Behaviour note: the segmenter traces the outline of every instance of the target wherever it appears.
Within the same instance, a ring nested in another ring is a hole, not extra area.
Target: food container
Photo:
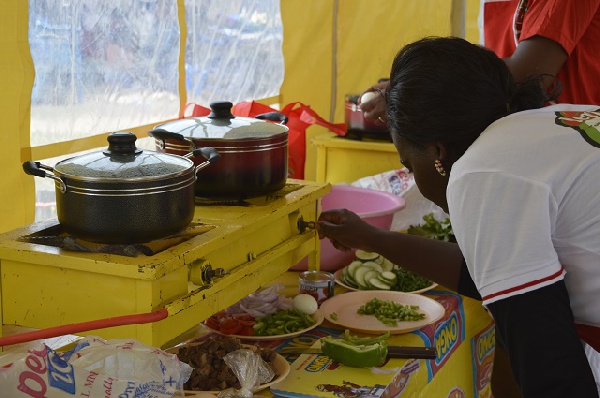
[[[385,140],[391,142],[391,137],[386,123],[376,119],[367,119],[359,106],[359,94],[349,94],[345,96],[345,122],[348,126],[347,137],[357,139],[367,138]]]
[[[218,164],[201,172],[196,183],[196,193],[198,197],[235,199],[262,196],[279,190],[285,186],[288,170],[288,128],[284,125],[288,120],[283,114],[271,113],[260,115],[255,118],[237,117],[231,113],[232,102],[215,102],[210,104],[211,114],[205,117],[186,118],[156,126],[148,134],[155,138],[158,150],[180,155],[202,146],[214,147],[220,154],[222,159]],[[261,119],[276,120],[280,123],[272,123]]]
[[[338,184],[332,186],[332,191],[322,198],[322,211],[345,208],[356,213],[365,221],[379,228],[389,230],[395,213],[403,209],[405,205],[404,199],[391,193]],[[326,271],[334,271],[348,265],[354,258],[355,251],[351,250],[346,252],[335,249],[329,240],[325,238],[320,240],[321,247],[320,260],[320,269]],[[308,260],[304,259],[290,269],[295,270],[307,270]]]
[[[193,219],[195,207],[194,186],[197,172],[217,160],[220,154],[212,148],[200,148],[184,157],[140,149],[135,146],[136,136],[129,132],[115,132],[108,136],[109,147],[105,150],[63,160],[52,167],[31,161],[23,163],[23,169],[27,174],[55,179],[58,220],[65,232],[92,242],[129,244],[146,242],[171,235],[185,229]],[[197,165],[187,157],[201,155],[205,157],[205,161]]]
[[[299,294],[308,294],[314,297],[319,305],[324,301],[333,296],[334,290],[334,277],[332,273],[321,271],[304,271],[299,276]]]

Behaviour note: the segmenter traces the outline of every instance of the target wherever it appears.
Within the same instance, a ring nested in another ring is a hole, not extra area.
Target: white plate
[[[271,366],[275,373],[275,376],[271,382],[259,385],[254,391],[254,393],[265,389],[276,383],[280,382],[290,373],[290,364],[284,357],[277,353],[271,364]],[[200,393],[209,393],[216,396],[220,391],[207,391],[185,390],[184,391],[186,397],[190,396],[192,397]],[[179,349],[185,345],[184,343],[183,345],[174,347],[165,351],[176,355]],[[255,350],[255,346],[243,344],[242,347]],[[200,344],[202,343],[190,343],[190,345]]]
[[[307,332],[317,327],[323,322],[324,318],[323,311],[317,310],[312,316],[315,321],[315,323],[309,327],[295,332],[286,334],[269,336],[256,336],[234,335],[226,335],[231,337],[235,337],[241,340],[254,341],[263,341],[285,339],[289,338],[294,337]],[[217,330],[211,328],[206,325],[203,325],[207,328],[213,332],[218,334],[225,335]]]
[[[335,282],[339,285],[351,291],[365,291],[369,289],[360,289],[352,287],[344,283],[341,279],[341,275],[343,271],[343,268],[338,270],[334,273]],[[439,285],[438,284],[434,282],[429,286],[419,290],[408,292],[405,293],[409,293],[418,294],[423,293],[433,289],[437,287]],[[373,290],[370,291],[376,290],[374,291],[384,291],[382,290],[373,289]]]
[[[444,316],[445,310],[441,304],[434,300],[419,294],[390,291],[357,291],[336,295],[322,303],[320,309],[326,319],[332,323],[348,329],[370,334],[381,334],[389,330],[391,334],[400,334],[410,332],[436,322]],[[417,321],[399,321],[396,326],[387,325],[381,322],[372,315],[361,315],[356,312],[360,307],[375,298],[387,301],[391,301],[404,305],[419,305],[419,312],[425,313],[425,318]]]

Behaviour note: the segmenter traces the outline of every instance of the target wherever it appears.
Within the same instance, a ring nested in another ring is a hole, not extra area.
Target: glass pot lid
[[[54,167],[55,171],[67,177],[77,177],[111,179],[133,179],[159,177],[164,177],[177,174],[193,167],[195,163],[187,158],[163,153],[140,149],[135,146],[136,136],[130,132],[115,132],[108,135],[109,145],[107,149],[67,159],[58,163]]]
[[[274,112],[258,116],[255,118],[234,116],[231,112],[233,105],[231,102],[214,102],[210,104],[211,112],[208,116],[202,117],[194,117],[186,118],[156,126],[156,129],[163,129],[169,132],[182,134],[185,138],[212,139],[246,139],[267,138],[282,134],[286,134],[290,130],[284,125],[287,121],[287,117],[282,114]],[[279,124],[268,122],[261,119],[279,120],[283,124]]]

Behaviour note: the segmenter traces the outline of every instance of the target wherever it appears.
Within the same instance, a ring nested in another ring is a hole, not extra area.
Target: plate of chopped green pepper
[[[205,326],[214,332],[245,340],[274,340],[290,338],[307,332],[317,327],[323,322],[324,318],[322,311],[318,310],[312,314],[306,314],[292,309],[290,310],[278,310],[274,313],[265,317],[257,318],[245,315],[244,319],[248,324],[248,328],[251,332],[244,332],[244,328],[238,329],[230,329],[224,330],[221,326],[230,321],[228,316],[221,313],[217,314],[210,318],[211,322],[205,322]],[[219,320],[219,316],[225,317]]]
[[[392,334],[408,333],[434,323],[441,319],[445,313],[444,307],[438,302],[428,297],[418,294],[390,291],[355,291],[334,296],[321,304],[320,310],[327,321],[345,328],[360,332],[372,334],[380,334],[388,331]]]

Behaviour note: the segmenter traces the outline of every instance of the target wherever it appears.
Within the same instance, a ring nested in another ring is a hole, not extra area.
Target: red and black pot
[[[222,159],[217,164],[201,171],[196,182],[196,197],[239,199],[262,196],[279,190],[285,186],[288,170],[288,129],[285,125],[287,118],[283,115],[275,112],[257,116],[256,118],[236,117],[231,112],[232,102],[215,102],[210,104],[211,114],[205,117],[186,118],[156,126],[148,134],[155,138],[158,150],[177,155],[181,155],[199,147],[214,147],[219,153]],[[269,122],[262,119],[276,120],[280,123]]]
[[[65,232],[92,242],[126,244],[147,242],[174,234],[186,228],[193,219],[195,207],[195,195],[194,190],[197,172],[220,158],[218,152],[212,148],[200,148],[183,156],[179,156],[140,149],[135,146],[136,136],[129,132],[115,132],[108,136],[109,147],[105,150],[63,160],[52,167],[31,161],[23,164],[25,173],[35,176],[53,178],[55,182],[58,220]],[[189,158],[202,155],[206,160],[197,165]]]

